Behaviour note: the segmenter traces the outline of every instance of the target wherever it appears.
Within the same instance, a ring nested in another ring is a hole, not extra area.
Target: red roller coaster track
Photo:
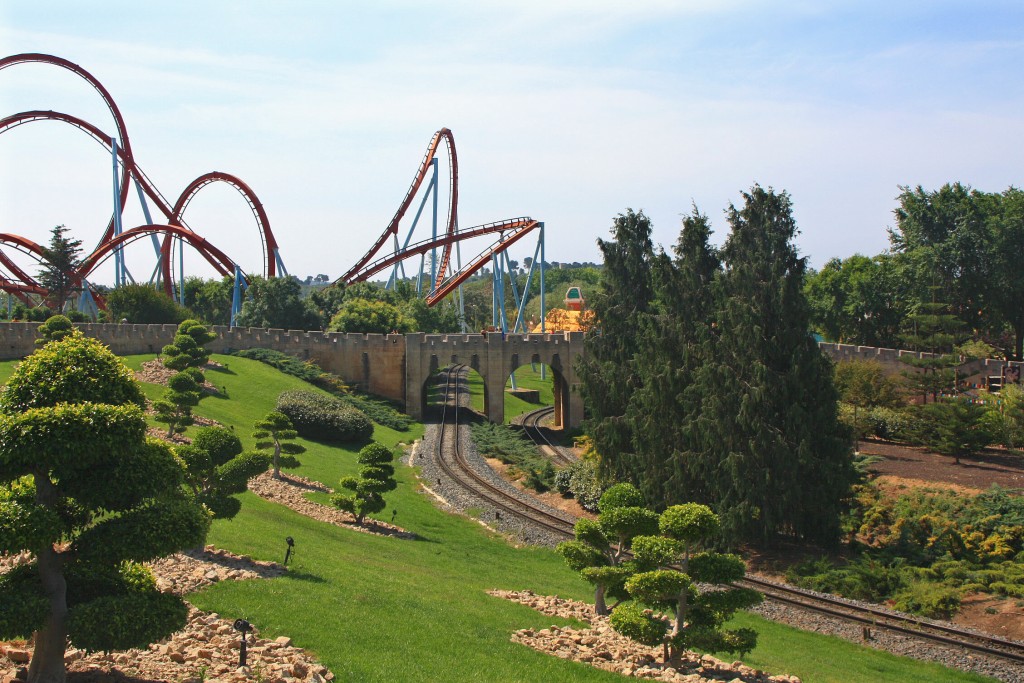
[[[426,298],[426,303],[431,306],[441,300],[490,261],[492,256],[504,251],[535,228],[541,226],[540,222],[527,217],[506,220],[461,230],[457,230],[458,164],[453,134],[448,128],[442,128],[434,134],[407,192],[394,217],[368,252],[335,282],[347,284],[363,281],[407,259],[440,249],[442,253],[432,291]],[[442,237],[425,240],[409,245],[371,261],[381,250],[389,236],[397,236],[400,223],[426,179],[442,140],[447,146],[450,161],[449,174],[450,181],[448,219],[446,230]],[[500,238],[466,266],[446,277],[451,261],[451,252],[456,243],[484,235],[500,234]]]
[[[408,258],[440,249],[442,253],[432,289],[426,300],[429,306],[435,304],[500,253],[541,224],[530,218],[517,218],[458,230],[458,163],[453,134],[448,128],[443,128],[434,134],[404,198],[391,221],[369,251],[335,282],[347,284],[362,281]],[[0,70],[24,63],[42,63],[66,69],[89,83],[102,98],[114,120],[117,131],[117,153],[122,169],[118,205],[97,247],[70,276],[79,283],[87,278],[118,249],[148,235],[162,235],[160,268],[166,292],[172,293],[171,240],[176,237],[199,253],[222,275],[233,274],[236,264],[226,254],[188,227],[182,218],[186,208],[201,190],[212,183],[225,183],[237,190],[247,202],[259,231],[264,263],[264,273],[268,278],[277,275],[278,246],[263,205],[249,186],[236,176],[221,172],[204,173],[186,186],[172,206],[135,162],[123,116],[106,88],[85,69],[65,59],[47,54],[27,53],[0,58]],[[388,255],[378,256],[389,236],[398,236],[399,225],[425,181],[442,143],[446,146],[449,162],[448,216],[444,236],[408,245]],[[69,114],[48,110],[32,110],[0,118],[0,134],[25,124],[40,121],[56,121],[82,130],[110,151],[115,140],[95,125]],[[133,178],[166,219],[166,224],[142,225],[115,235],[118,215],[123,213]],[[48,291],[0,250],[0,266],[9,272],[0,272],[0,289],[29,302],[29,295],[46,296]],[[464,240],[495,234],[500,237],[466,266],[449,273],[453,247]],[[45,264],[43,250],[31,240],[8,234],[0,236],[0,247],[9,246]]]
[[[119,140],[117,151],[122,168],[118,211],[123,213],[130,188],[130,179],[135,179],[167,220],[167,224],[140,226],[114,237],[116,217],[112,217],[95,251],[87,257],[76,272],[67,274],[79,282],[86,278],[116,249],[145,235],[164,234],[161,269],[166,292],[173,292],[170,252],[172,237],[179,237],[207,260],[222,276],[234,273],[235,262],[208,241],[192,231],[183,220],[183,214],[189,203],[202,188],[214,182],[223,182],[233,187],[243,196],[254,216],[260,236],[265,276],[274,277],[277,273],[278,246],[262,203],[250,187],[238,177],[222,172],[213,172],[202,175],[190,183],[172,207],[135,162],[124,120],[115,102],[103,85],[85,69],[63,58],[45,54],[27,53],[0,58],[0,69],[27,63],[41,63],[65,68],[88,82],[102,97],[114,120]],[[73,115],[52,111],[35,110],[23,112],[0,119],[0,134],[24,124],[39,121],[57,121],[79,129],[93,137],[109,151],[112,145],[112,138],[96,126]],[[0,289],[24,298],[29,293],[45,296],[48,292],[4,254],[0,264],[10,270],[16,281],[0,275]],[[41,259],[42,252],[28,248],[22,243],[19,250]]]

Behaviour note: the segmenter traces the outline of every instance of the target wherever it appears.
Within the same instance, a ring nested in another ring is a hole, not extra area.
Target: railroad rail
[[[540,424],[554,414],[554,406],[547,406],[524,414],[515,420],[521,425],[528,438],[532,440],[539,450],[551,459],[554,465],[563,466],[571,465],[577,459],[566,454],[564,450],[551,441],[545,428]]]
[[[939,644],[960,647],[972,652],[1000,657],[1015,662],[1024,664],[1024,645],[994,636],[980,634],[935,622],[864,605],[853,604],[840,598],[827,596],[756,577],[748,576],[738,584],[760,591],[769,599],[780,603],[861,624],[865,627],[865,640],[870,640],[872,629],[884,630]]]
[[[760,591],[769,599],[782,604],[862,625],[867,639],[871,638],[871,631],[886,631],[937,645],[958,647],[970,653],[995,657],[1024,665],[1024,644],[997,637],[976,633],[951,626],[854,603],[756,577],[748,576],[738,584]],[[557,535],[572,539],[575,519],[557,517],[517,497],[478,474],[465,459],[458,442],[457,407],[450,406],[448,399],[465,366],[454,366],[446,372],[445,404],[441,424],[442,433],[437,440],[437,461],[451,479],[470,489],[497,509],[522,517]],[[455,455],[451,464],[443,455],[447,444],[452,444],[449,448]],[[537,421],[543,418],[544,409],[527,413]]]
[[[575,520],[571,515],[556,515],[514,495],[481,475],[468,461],[461,443],[459,419],[461,411],[458,386],[464,378],[468,365],[453,365],[444,372],[445,387],[435,453],[437,463],[449,478],[502,513],[516,516],[557,535],[572,537]]]

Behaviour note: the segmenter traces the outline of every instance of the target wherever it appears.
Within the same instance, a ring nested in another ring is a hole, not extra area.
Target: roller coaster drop
[[[434,135],[405,197],[388,226],[368,252],[334,283],[351,284],[391,269],[388,286],[394,286],[409,259],[421,258],[416,291],[422,295],[426,258],[430,253],[430,286],[424,298],[431,306],[457,290],[461,307],[461,283],[490,263],[492,268],[494,299],[493,326],[503,331],[525,331],[523,312],[535,268],[539,268],[542,322],[544,318],[544,224],[525,216],[464,229],[458,229],[458,166],[453,134],[445,127]],[[83,260],[76,272],[66,274],[83,290],[82,306],[104,305],[89,283],[88,277],[112,256],[115,262],[115,286],[134,281],[124,262],[123,247],[148,236],[152,241],[157,261],[149,282],[161,286],[168,295],[183,298],[183,286],[175,287],[174,248],[177,243],[179,262],[177,270],[178,283],[184,282],[183,257],[185,244],[197,252],[222,276],[235,276],[236,288],[232,309],[232,325],[241,305],[240,289],[246,285],[246,274],[231,258],[189,227],[183,217],[186,208],[200,190],[217,181],[237,189],[249,206],[258,227],[263,255],[264,277],[287,276],[266,212],[253,190],[238,177],[222,172],[205,173],[191,182],[171,205],[135,161],[124,120],[112,96],[96,78],[75,63],[52,55],[29,53],[0,58],[0,70],[23,63],[44,63],[68,70],[86,81],[99,93],[114,119],[118,136],[110,136],[93,124],[63,112],[35,110],[0,118],[0,133],[36,121],[59,121],[78,129],[95,139],[111,153],[113,167],[114,211],[96,249]],[[33,306],[33,297],[44,298],[50,293],[19,266],[2,250],[9,247],[45,264],[43,248],[31,240],[12,234],[0,234],[0,289]],[[522,295],[518,290],[507,249],[536,228],[538,238],[533,260]],[[442,141],[446,147],[450,164],[447,224],[443,234],[438,236],[438,154]],[[133,181],[147,223],[124,231],[121,220]],[[478,237],[497,235],[496,239],[465,266],[461,262],[460,242]],[[427,201],[433,197],[432,237],[411,242]],[[415,218],[403,242],[399,242],[400,223],[420,190],[424,190]],[[517,312],[510,329],[504,307],[506,280],[510,287]],[[153,222],[147,197],[164,217],[165,223]],[[390,236],[394,242],[390,254],[384,247]]]

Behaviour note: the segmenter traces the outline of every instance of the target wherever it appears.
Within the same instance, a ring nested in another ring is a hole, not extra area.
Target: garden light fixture
[[[246,619],[237,619],[234,623],[233,628],[241,633],[239,662],[239,666],[246,666],[247,650],[247,643],[246,638],[248,633],[254,630],[251,624]]]

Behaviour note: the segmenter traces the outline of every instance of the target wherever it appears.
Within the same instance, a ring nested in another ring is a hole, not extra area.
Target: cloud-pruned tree
[[[177,596],[157,591],[153,574],[140,563],[202,543],[209,525],[209,514],[185,491],[183,471],[167,444],[145,438],[144,398],[131,373],[107,348],[77,332],[45,346],[21,363],[0,395],[0,552],[31,551],[35,560],[0,576],[0,639],[34,637],[35,647],[28,675],[29,682],[61,682],[66,678],[64,655],[68,640],[77,648],[94,651],[143,647],[185,626],[188,608]]]

